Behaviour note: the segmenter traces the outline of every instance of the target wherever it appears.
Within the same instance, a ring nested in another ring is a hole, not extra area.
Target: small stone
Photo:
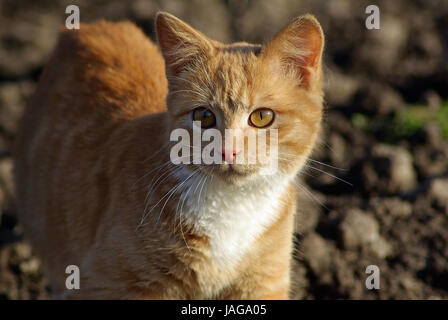
[[[415,188],[417,179],[413,164],[412,156],[407,150],[401,147],[392,146],[383,144],[379,144],[374,147],[372,151],[373,159],[373,169],[378,179],[378,188],[385,190],[391,193],[400,192],[408,192]]]
[[[349,105],[351,101],[359,86],[359,81],[353,78],[346,75],[339,71],[334,67],[328,77],[327,84],[325,90],[326,94],[326,98],[330,105],[345,106]]]
[[[417,280],[417,279],[410,274],[407,273],[402,275],[400,281],[400,285],[404,288],[411,294],[415,295],[416,293],[421,292],[422,287],[422,283]]]
[[[305,260],[314,274],[318,275],[318,276],[326,272],[331,266],[331,262],[332,250],[329,244],[319,235],[313,232],[311,232],[303,238],[301,245],[301,250],[303,254]]]
[[[23,100],[20,93],[19,89],[17,85],[13,83],[7,83],[0,86],[0,128],[5,131],[11,134],[15,132],[17,128],[17,123],[23,109]]]
[[[378,240],[379,236],[379,225],[377,221],[373,217],[358,209],[352,209],[348,211],[348,212],[340,226],[341,235],[343,244],[346,249],[354,249],[359,247],[365,244],[369,244],[374,242]]]
[[[368,40],[365,45],[360,46],[357,50],[358,59],[361,59],[362,63],[371,67],[375,67],[379,70],[376,72],[385,74],[390,73],[394,70],[394,66],[399,62],[402,50],[406,47],[407,41],[410,34],[410,28],[409,23],[405,20],[390,14],[385,14],[381,16],[381,28],[375,32],[371,32],[367,33]]]
[[[21,260],[25,260],[31,257],[31,252],[32,252],[31,248],[28,244],[24,243],[18,243],[15,247],[15,252],[17,255]]]
[[[40,266],[40,263],[38,259],[36,258],[32,258],[32,259],[22,262],[19,267],[21,271],[25,274],[33,274],[37,272]]]
[[[439,207],[443,207],[448,213],[448,178],[439,178],[432,181],[429,192],[430,197],[434,200]]]
[[[395,217],[400,218],[404,218],[409,217],[412,213],[412,206],[409,202],[401,200],[402,199],[396,198],[388,198],[384,200],[384,204],[388,212],[389,213]]]
[[[382,259],[384,259],[388,257],[392,254],[392,247],[384,238],[380,236],[379,238],[371,243],[370,244],[370,250],[378,257]]]
[[[13,176],[13,162],[11,158],[7,158],[3,159],[0,159],[0,187],[2,190],[4,195],[4,199],[5,203],[9,203],[14,193]]]
[[[428,106],[431,109],[435,111],[439,109],[441,105],[441,98],[438,94],[438,93],[433,90],[429,90],[425,92],[424,96],[425,102]]]
[[[2,29],[0,33],[0,39],[2,43],[0,47],[0,73],[6,77],[17,78],[24,76],[28,76],[32,72],[43,65],[54,48],[61,23],[61,17],[51,13],[51,9],[46,13],[27,6],[21,8],[21,14],[15,17],[4,14],[2,16]]]

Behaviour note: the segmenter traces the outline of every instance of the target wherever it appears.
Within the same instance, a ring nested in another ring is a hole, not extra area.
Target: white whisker
[[[351,186],[353,186],[354,185],[345,180],[329,173],[325,171],[312,166],[308,164],[305,164],[306,167],[313,169],[325,174],[338,180]]]

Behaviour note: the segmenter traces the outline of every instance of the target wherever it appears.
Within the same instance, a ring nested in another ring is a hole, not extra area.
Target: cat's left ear
[[[318,21],[311,15],[305,15],[295,19],[287,26],[278,33],[263,49],[262,56],[267,59],[274,67],[298,79],[300,87],[308,89],[320,82],[321,74],[322,54],[324,46],[324,35],[321,27]]]
[[[160,12],[157,14],[155,24],[158,42],[165,60],[168,76],[175,76],[188,66],[196,58],[210,54],[213,49],[211,41],[204,35],[183,21],[168,13],[164,12]]]

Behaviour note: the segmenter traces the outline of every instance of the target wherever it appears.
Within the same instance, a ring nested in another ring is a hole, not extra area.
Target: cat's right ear
[[[295,19],[275,36],[265,47],[262,54],[273,66],[275,71],[280,70],[297,79],[299,86],[308,89],[320,84],[322,64],[322,54],[324,46],[324,35],[321,27],[318,21],[311,15],[305,15]]]
[[[156,17],[155,26],[157,36],[157,40],[165,60],[167,72],[167,76],[176,76],[190,63],[200,56],[205,56],[211,54],[213,47],[210,40],[204,35],[181,20],[170,14],[165,12],[159,12]]]

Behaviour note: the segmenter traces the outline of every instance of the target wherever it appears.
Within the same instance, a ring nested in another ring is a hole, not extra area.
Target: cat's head
[[[215,159],[222,159],[221,163],[208,164],[204,162],[186,165],[192,170],[198,169],[236,183],[267,175],[284,174],[293,176],[302,167],[314,144],[320,127],[323,100],[322,89],[322,56],[324,37],[320,25],[313,16],[307,15],[295,19],[264,46],[244,43],[224,44],[212,40],[179,19],[167,13],[158,13],[156,20],[157,39],[166,63],[166,69],[169,85],[167,105],[171,120],[171,129],[189,133],[191,145],[174,153],[190,161],[194,160],[192,154],[209,154]],[[201,121],[202,128],[195,133],[210,129],[221,134],[223,144],[211,152],[204,149],[216,138],[211,138],[198,144],[193,138],[194,120]],[[258,140],[254,149],[248,145],[254,136],[260,138],[265,134],[267,159],[260,157],[262,139]],[[244,144],[237,145],[236,139],[226,138],[226,129],[233,129],[237,137],[243,137]],[[190,156],[181,153],[189,148]]]

